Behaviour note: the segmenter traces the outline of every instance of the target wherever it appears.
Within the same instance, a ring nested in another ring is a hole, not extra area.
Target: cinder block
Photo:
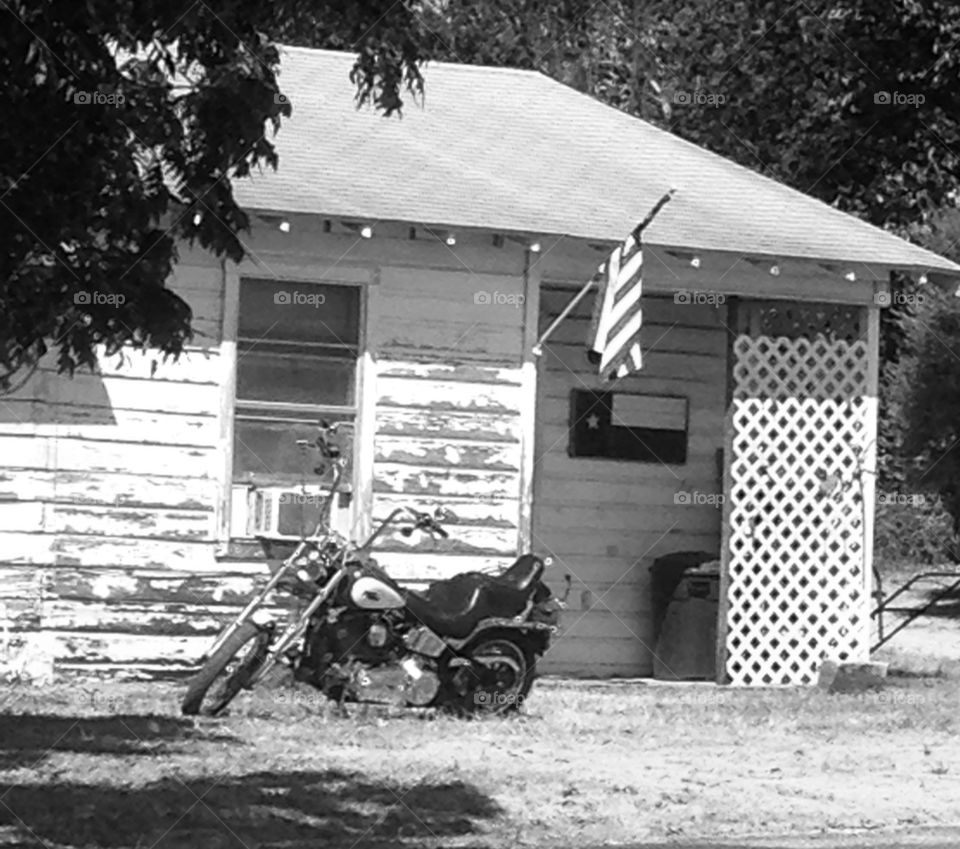
[[[882,688],[887,675],[888,664],[874,661],[864,662],[855,662],[824,660],[819,671],[818,687],[830,693],[858,693]]]

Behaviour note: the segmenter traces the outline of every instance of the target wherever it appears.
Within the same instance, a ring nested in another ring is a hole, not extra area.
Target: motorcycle
[[[405,506],[392,511],[359,546],[329,527],[330,508],[340,489],[345,463],[333,438],[338,426],[322,423],[315,445],[323,458],[319,474],[333,466],[333,480],[314,533],[303,537],[262,588],[215,640],[196,675],[190,681],[181,707],[184,714],[220,715],[241,691],[253,689],[279,663],[292,668],[294,679],[312,685],[336,702],[374,702],[413,707],[433,706],[460,714],[502,714],[518,709],[532,688],[537,664],[556,630],[562,605],[541,579],[551,559],[525,554],[499,576],[473,571],[433,583],[423,593],[399,586],[369,554],[374,542],[393,524],[407,537],[418,531],[447,538],[442,522],[456,517],[441,506],[431,515]],[[275,591],[290,593],[298,603],[284,628],[269,603]]]

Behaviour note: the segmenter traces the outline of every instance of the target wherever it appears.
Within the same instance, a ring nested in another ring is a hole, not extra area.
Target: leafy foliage
[[[958,169],[960,91],[955,84],[960,57],[955,45],[960,32],[960,8],[944,0],[921,4],[906,0],[881,5],[872,0],[815,0],[789,10],[769,0],[722,0],[680,18],[690,27],[672,44],[676,84],[723,96],[722,106],[700,101],[674,111],[673,126],[680,134],[881,226],[901,228],[925,219],[949,203]]]
[[[907,501],[880,500],[876,507],[875,520],[875,559],[880,571],[899,571],[901,566],[914,567],[918,565],[939,566],[947,562],[954,563],[960,561],[950,516],[937,496],[915,497]]]
[[[953,533],[960,531],[960,389],[960,309],[950,300],[954,297],[931,290],[915,314],[906,318],[908,340],[898,362],[890,368],[888,376],[889,400],[888,412],[895,436],[899,438],[898,454],[902,457],[900,475],[905,483],[942,495],[945,508],[954,520]]]
[[[54,347],[61,370],[94,365],[97,344],[111,354],[127,344],[177,355],[191,336],[189,307],[164,285],[174,264],[178,239],[237,261],[244,253],[238,234],[249,222],[234,200],[231,182],[260,167],[277,167],[277,155],[269,137],[292,110],[278,88],[276,38],[288,33],[294,21],[300,37],[356,49],[360,56],[351,77],[361,102],[369,101],[388,115],[401,109],[403,87],[420,87],[418,30],[411,5],[383,0],[361,4],[335,2],[222,0],[189,5],[143,0],[34,3],[12,0],[0,8],[0,110],[7,122],[0,140],[0,390]]]

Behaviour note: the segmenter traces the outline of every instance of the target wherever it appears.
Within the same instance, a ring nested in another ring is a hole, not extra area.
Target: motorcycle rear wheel
[[[240,691],[246,687],[252,677],[262,666],[266,659],[271,635],[251,622],[244,622],[230,635],[190,681],[181,706],[183,715],[197,715],[216,716],[221,713]]]
[[[536,659],[524,644],[505,636],[492,635],[476,642],[464,652],[465,656],[489,670],[491,677],[481,682],[470,669],[463,669],[460,689],[464,690],[461,706],[468,714],[489,716],[509,714],[518,711],[531,690],[536,673]]]

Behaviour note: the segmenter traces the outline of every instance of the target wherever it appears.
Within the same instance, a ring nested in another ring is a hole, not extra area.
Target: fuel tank
[[[401,595],[391,586],[377,578],[369,575],[359,575],[351,584],[349,588],[349,597],[353,604],[362,609],[373,610],[383,610],[400,608],[404,606],[404,601]]]

